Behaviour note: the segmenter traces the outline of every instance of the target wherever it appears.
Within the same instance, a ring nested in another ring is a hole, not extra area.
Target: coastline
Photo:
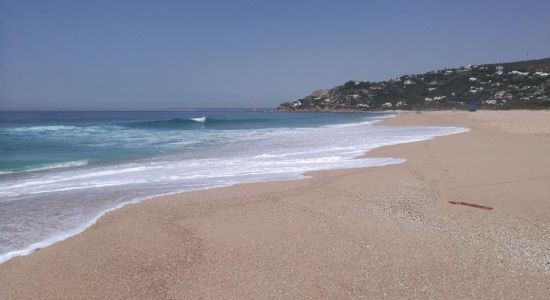
[[[106,214],[84,232],[24,257],[18,257],[0,265],[0,298],[111,297],[247,297],[365,297],[487,297],[542,296],[550,292],[544,284],[549,279],[550,260],[547,256],[550,203],[542,195],[548,194],[550,162],[544,155],[550,150],[549,112],[481,112],[427,112],[421,115],[405,114],[378,123],[386,125],[458,126],[472,128],[470,132],[423,141],[378,148],[367,153],[367,157],[394,157],[407,159],[405,163],[380,167],[310,172],[311,178],[291,181],[254,183],[169,195],[129,205]],[[491,212],[453,205],[447,202],[457,199],[495,207]],[[524,127],[509,125],[524,117]]]
[[[283,181],[303,179],[307,177],[303,174],[309,172],[308,170],[293,172],[284,176],[274,176],[274,178],[256,178],[228,183],[220,183],[197,188],[191,188],[179,189],[154,194],[135,196],[132,198],[131,194],[128,194],[127,200],[110,207],[106,207],[93,216],[87,221],[76,225],[67,230],[59,232],[55,235],[49,237],[35,242],[24,248],[5,253],[0,256],[0,265],[14,257],[24,256],[80,233],[96,223],[105,214],[118,209],[126,205],[136,203],[154,198],[192,191],[203,190],[221,187],[225,187],[241,183],[251,183],[264,182]],[[331,127],[338,128],[348,131],[342,127],[352,126],[371,125],[387,118],[395,117],[401,111],[393,112],[386,111],[384,116],[378,116],[376,120],[371,120],[349,123],[324,125],[320,127],[325,129]],[[356,168],[377,166],[381,166],[403,162],[403,159],[383,158],[374,158],[370,160],[373,162],[367,162],[368,158],[362,161],[368,166],[353,166],[350,168]],[[345,154],[353,165],[354,158],[360,158],[365,152],[370,151],[368,149],[358,150],[349,155]],[[318,170],[348,169],[343,165],[327,168],[321,168]],[[401,141],[396,143],[405,143],[415,141],[415,137],[409,136],[407,141]],[[464,128],[455,128],[460,132]],[[393,141],[387,144],[394,144]],[[433,136],[442,136],[438,134]],[[425,139],[425,136],[420,139]],[[377,162],[371,160],[378,160]],[[63,213],[62,211],[57,213]]]

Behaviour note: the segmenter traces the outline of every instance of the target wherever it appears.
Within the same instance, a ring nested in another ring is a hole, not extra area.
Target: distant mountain
[[[276,110],[281,111],[361,111],[391,109],[416,109],[419,105],[425,109],[466,108],[469,103],[476,103],[479,107],[492,109],[541,108],[550,108],[550,58],[533,60],[497,64],[471,65],[464,67],[433,71],[417,75],[407,75],[380,82],[356,81],[349,81],[344,84],[328,90],[317,90],[310,95],[292,102],[283,103]]]

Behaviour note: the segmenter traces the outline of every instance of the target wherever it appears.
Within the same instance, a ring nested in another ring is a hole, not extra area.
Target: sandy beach
[[[142,298],[163,299],[204,298],[208,299],[259,298],[431,298],[458,299],[473,298],[542,299],[550,297],[550,111],[480,111],[474,112],[446,112],[405,113],[378,124],[396,126],[458,126],[470,128],[469,132],[418,142],[380,148],[365,154],[370,157],[406,158],[406,163],[381,167],[313,172],[307,180],[246,184],[161,197],[130,205],[109,213],[83,233],[23,257],[18,257],[0,265],[0,299],[39,299]],[[491,207],[491,211],[448,202],[465,202]]]

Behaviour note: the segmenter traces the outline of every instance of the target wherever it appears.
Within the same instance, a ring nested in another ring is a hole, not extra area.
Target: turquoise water
[[[243,111],[197,111],[195,112],[0,112],[0,174],[26,171],[103,164],[157,156],[163,154],[178,153],[211,147],[229,137],[230,133],[211,134],[218,131],[251,130],[270,128],[288,128],[307,127],[356,122],[377,116],[378,115],[351,114],[272,113]]]
[[[398,158],[355,158],[365,152],[377,147],[427,139],[443,135],[463,132],[464,128],[374,126],[372,122],[391,116],[386,114],[348,113],[277,113],[241,111],[194,111],[190,112],[0,112],[0,263],[18,255],[24,255],[83,231],[105,213],[126,204],[159,195],[251,182],[297,179],[306,171],[377,166],[404,162]]]

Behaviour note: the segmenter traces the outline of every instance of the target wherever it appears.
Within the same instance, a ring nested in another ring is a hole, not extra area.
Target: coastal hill
[[[511,109],[526,108],[533,109],[550,107],[550,58],[497,64],[471,65],[463,67],[438,70],[416,75],[407,75],[380,82],[358,81],[349,81],[344,84],[328,90],[317,90],[310,95],[292,102],[283,103],[276,109],[280,111],[359,111],[397,109],[409,110],[416,109],[419,105],[425,109],[466,108],[470,103],[474,103],[483,108],[498,109]]]

